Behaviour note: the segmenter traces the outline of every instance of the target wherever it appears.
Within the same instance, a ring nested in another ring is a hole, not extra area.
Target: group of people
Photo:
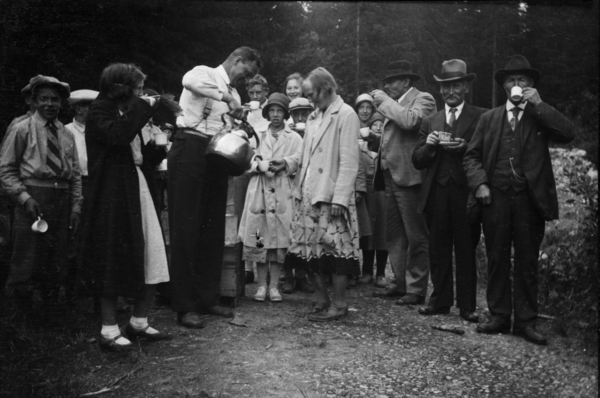
[[[253,300],[278,302],[296,289],[316,292],[309,320],[320,323],[347,317],[346,286],[354,281],[377,286],[374,297],[395,299],[397,305],[424,305],[417,310],[423,315],[447,314],[455,303],[463,320],[479,322],[476,306],[477,275],[475,251],[483,228],[488,260],[487,300],[491,316],[476,329],[483,334],[514,332],[537,344],[546,344],[546,338],[536,330],[537,306],[537,259],[546,221],[558,218],[557,196],[548,147],[549,140],[564,143],[574,139],[572,123],[542,99],[534,87],[541,75],[521,56],[514,56],[493,77],[506,92],[507,102],[490,111],[464,102],[475,76],[460,59],[444,61],[437,81],[445,106],[438,112],[433,95],[418,90],[414,84],[421,78],[407,61],[391,61],[379,89],[358,96],[352,108],[339,96],[335,79],[325,68],[318,67],[305,76],[296,73],[286,78],[283,93],[270,93],[266,78],[258,74],[263,65],[258,51],[240,46],[219,67],[197,66],[182,77],[183,90],[178,103],[143,88],[146,75],[134,64],[110,64],[101,74],[99,94],[89,90],[70,93],[69,85],[51,77],[35,76],[24,90],[32,109],[10,125],[1,148],[0,181],[4,190],[16,203],[13,225],[14,248],[6,291],[26,301],[36,285],[50,298],[64,281],[73,279],[80,293],[100,298],[102,321],[100,347],[118,352],[130,349],[134,338],[161,340],[171,337],[149,326],[148,313],[158,284],[169,281],[171,305],[180,326],[202,329],[205,314],[233,317],[232,309],[220,305],[221,267],[223,259],[228,188],[233,183],[247,277],[256,265],[258,287]],[[256,155],[245,174],[234,178],[205,155],[215,134],[234,128],[243,120],[249,124],[257,137],[251,140]],[[166,161],[171,257],[168,262],[158,216],[155,170],[164,170]],[[116,320],[117,297],[135,298],[132,316],[122,336]],[[69,96],[76,119],[67,127],[57,120],[58,111]],[[152,128],[171,134],[170,150],[153,139]],[[50,225],[46,234],[32,231],[31,223],[43,219]],[[245,84],[251,103],[243,105],[235,87]],[[76,246],[76,277],[68,261],[69,245]],[[386,286],[385,272],[388,256],[395,279]],[[434,288],[425,306],[429,274]]]

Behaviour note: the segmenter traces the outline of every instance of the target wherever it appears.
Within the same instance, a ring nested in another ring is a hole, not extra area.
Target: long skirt
[[[140,168],[136,167],[139,179],[142,226],[145,243],[144,251],[145,277],[145,284],[155,284],[169,281],[169,276],[167,260],[163,237],[154,204],[148,185]]]
[[[312,205],[310,195],[304,192],[303,199],[295,201],[294,214],[292,221],[291,238],[291,245],[288,250],[285,261],[286,268],[297,268],[306,270],[310,272],[326,274],[330,273],[338,275],[355,275],[360,274],[359,262],[358,258],[359,240],[356,208],[352,203],[341,216],[331,217],[331,204],[322,202]]]

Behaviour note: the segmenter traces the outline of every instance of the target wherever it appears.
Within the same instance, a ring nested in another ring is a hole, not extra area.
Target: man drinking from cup
[[[461,60],[454,59],[443,62],[441,77],[433,76],[440,85],[440,92],[445,103],[444,109],[422,120],[419,136],[419,142],[412,153],[412,162],[417,170],[427,170],[421,188],[418,209],[419,213],[426,213],[429,235],[430,248],[429,253],[431,278],[434,288],[427,307],[419,308],[419,313],[424,315],[447,314],[454,303],[453,272],[453,251],[456,259],[456,303],[460,310],[460,317],[471,322],[478,322],[476,311],[477,275],[475,251],[480,235],[480,226],[478,220],[470,223],[466,213],[466,207],[469,191],[462,165],[463,156],[480,117],[487,109],[475,107],[465,103],[465,96],[469,93],[471,81],[477,76],[473,73],[467,74],[467,64]]]
[[[573,127],[569,120],[551,106],[543,102],[535,85],[540,77],[539,71],[530,67],[528,60],[524,56],[514,55],[508,62],[505,68],[497,71],[494,76],[497,83],[505,89],[508,99],[506,103],[483,114],[468,146],[463,162],[469,186],[476,194],[469,198],[469,212],[475,212],[480,208],[488,261],[487,301],[491,315],[488,321],[476,327],[478,332],[492,334],[511,332],[511,316],[514,312],[513,334],[524,336],[530,342],[546,345],[546,338],[536,330],[536,320],[538,315],[537,294],[538,253],[544,235],[545,221],[558,218],[558,201],[548,144],[549,140],[565,144],[574,138]],[[516,85],[522,89],[522,99],[516,102],[517,93],[512,90]],[[514,249],[514,264],[511,289],[511,245]]]
[[[6,285],[8,295],[14,294],[19,299],[29,303],[34,288],[39,288],[44,303],[48,304],[50,296],[56,298],[63,274],[67,268],[69,235],[73,235],[77,229],[82,201],[81,186],[81,172],[74,137],[57,118],[61,106],[70,94],[69,85],[51,77],[37,75],[30,83],[32,98],[36,111],[34,115],[14,125],[8,133],[0,151],[0,183],[17,204],[13,227],[14,247],[10,268],[10,274]],[[39,217],[48,223],[47,233],[42,232],[45,228],[37,226],[38,233],[32,231],[32,225]]]

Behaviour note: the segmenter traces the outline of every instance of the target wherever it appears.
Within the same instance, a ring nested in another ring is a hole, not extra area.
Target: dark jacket
[[[445,109],[442,110],[422,120],[419,136],[419,140],[412,154],[412,163],[417,170],[421,170],[426,169],[425,177],[421,186],[418,209],[419,214],[424,212],[432,185],[435,181],[436,174],[443,149],[426,145],[427,136],[434,131],[445,131],[445,126],[446,118]],[[461,113],[457,121],[455,136],[469,142],[472,137],[480,117],[488,109],[471,106],[465,103]],[[462,167],[459,171],[466,185],[466,177]]]
[[[89,197],[84,198],[84,213],[83,232],[78,277],[82,294],[111,297],[118,296],[141,298],[145,297],[144,260],[144,238],[142,228],[139,181],[131,150],[130,143],[152,116],[153,110],[151,106],[139,98],[134,98],[124,114],[120,115],[116,102],[101,93],[91,105],[86,122],[86,144],[88,156],[89,184]]]
[[[523,116],[519,122],[519,127],[522,132],[520,141],[522,157],[521,161],[531,197],[544,219],[551,220],[558,218],[558,202],[555,182],[548,145],[549,139],[562,144],[569,142],[574,138],[574,128],[571,122],[553,107],[543,102],[536,107],[529,104],[525,107]],[[496,164],[503,122],[507,123],[506,104],[502,105],[487,112],[482,115],[463,159],[463,163],[470,189],[474,192],[480,184],[489,183]],[[468,207],[475,208],[475,196],[470,195]]]

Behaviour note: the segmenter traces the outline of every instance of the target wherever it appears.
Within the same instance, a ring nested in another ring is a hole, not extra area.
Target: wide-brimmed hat
[[[70,85],[64,82],[60,82],[58,79],[48,76],[38,75],[32,78],[31,78],[29,83],[30,89],[33,94],[35,88],[41,85],[49,85],[57,88],[62,98],[67,100],[70,96]]]
[[[467,66],[465,62],[461,60],[457,59],[451,59],[453,60],[444,61],[442,65],[442,71],[440,77],[433,75],[435,80],[440,83],[445,82],[454,82],[458,81],[465,80],[469,82],[473,80],[477,75],[474,73],[467,74]]]
[[[356,111],[357,109],[362,102],[367,102],[371,104],[374,110],[376,108],[374,100],[370,94],[365,93],[358,96],[355,102],[355,103],[354,107]]]
[[[399,61],[395,61],[388,64],[386,75],[384,78],[380,79],[382,82],[392,78],[405,78],[407,77],[414,81],[421,79],[421,76],[417,74],[412,71],[412,66],[410,62],[405,60],[401,60]]]
[[[498,84],[502,85],[506,77],[510,75],[521,74],[528,76],[532,78],[535,84],[540,78],[540,72],[536,69],[531,68],[528,60],[524,56],[518,55],[513,55],[509,60],[504,69],[500,69],[495,72],[494,78]]]
[[[368,122],[368,126],[370,127],[372,126],[374,122],[379,121],[385,122],[385,117],[379,112],[375,112],[371,117]]]
[[[284,109],[285,113],[285,119],[289,118],[289,111],[288,109],[290,101],[288,97],[281,93],[274,93],[269,96],[267,104],[264,107],[262,111],[262,115],[265,119],[269,120],[268,115],[269,108],[273,105],[279,105]]]
[[[289,111],[291,112],[295,110],[303,109],[307,109],[311,111],[313,110],[313,108],[310,103],[309,100],[303,97],[299,97],[292,100],[289,104]]]
[[[76,90],[71,93],[68,102],[72,104],[80,102],[94,101],[99,94],[99,92],[94,90],[84,89]]]

